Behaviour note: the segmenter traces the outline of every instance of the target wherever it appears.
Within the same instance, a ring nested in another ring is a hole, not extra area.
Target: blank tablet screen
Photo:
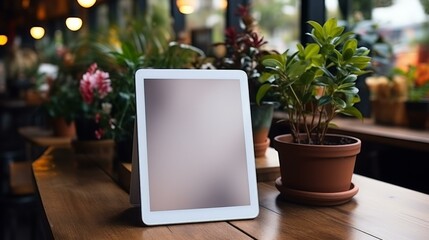
[[[248,205],[250,201],[247,179],[247,169],[244,138],[243,117],[241,111],[240,89],[239,81],[198,80],[145,80],[146,119],[148,144],[147,149],[149,173],[150,207],[152,211]]]
[[[210,210],[255,205],[256,185],[253,151],[251,138],[250,115],[248,95],[242,95],[243,90],[247,90],[247,86],[243,89],[243,80],[237,79],[233,73],[229,79],[227,74],[218,75],[216,70],[188,70],[197,74],[185,75],[183,70],[175,73],[166,78],[146,76],[140,84],[136,79],[136,87],[144,90],[143,94],[137,93],[139,153],[141,181],[144,183],[141,189],[142,193],[142,208],[148,207],[147,214],[155,214],[159,212],[168,212],[173,213],[177,210],[191,210],[200,209],[200,216],[206,215],[208,219],[191,218],[187,220],[187,215],[192,215],[193,211],[185,211],[184,219],[166,220],[164,222],[210,221]],[[236,214],[236,218],[243,218],[247,214]],[[204,77],[197,77],[204,73]],[[212,219],[218,220],[219,216]],[[201,211],[207,211],[203,215]],[[144,72],[149,70],[139,70]]]

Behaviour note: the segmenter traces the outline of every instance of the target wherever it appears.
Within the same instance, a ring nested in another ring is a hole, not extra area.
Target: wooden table
[[[28,126],[30,127],[24,127],[17,129],[20,134],[26,141],[26,158],[33,160],[32,156],[33,148],[34,146],[46,148],[51,147],[67,148],[71,147],[72,138],[66,137],[61,137],[53,136],[53,132],[49,130],[38,127]],[[272,148],[268,148],[265,156],[256,158],[256,163],[257,175],[258,181],[267,181],[274,180],[280,175],[278,158],[277,151]],[[130,174],[131,164],[124,164],[123,168],[124,167],[127,172],[124,172],[125,175]],[[130,178],[127,175],[126,178]]]
[[[26,143],[26,159],[30,161],[34,160],[33,153],[35,152],[34,147],[39,147],[46,148],[51,146],[56,147],[70,147],[72,139],[68,137],[62,137],[54,136],[52,131],[47,129],[42,128],[38,127],[28,126],[26,127],[22,127],[18,129],[18,133],[25,139]]]
[[[360,191],[348,204],[332,207],[317,207],[298,205],[286,202],[281,199],[272,181],[258,183],[260,215],[252,220],[214,222],[151,227],[144,226],[139,219],[139,209],[130,205],[128,193],[120,188],[112,177],[99,168],[76,168],[70,149],[49,148],[46,153],[33,163],[33,171],[37,187],[47,220],[48,233],[55,239],[415,239],[429,239],[429,195],[424,194],[357,175],[353,176],[353,183],[360,187]]]

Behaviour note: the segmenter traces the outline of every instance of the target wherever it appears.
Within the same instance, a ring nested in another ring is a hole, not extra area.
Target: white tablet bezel
[[[136,123],[137,135],[137,149],[140,189],[141,213],[143,222],[147,225],[175,224],[182,223],[244,219],[255,218],[259,212],[259,208],[257,187],[255,161],[253,149],[251,119],[248,89],[247,76],[242,70],[207,70],[185,69],[141,69],[136,72],[135,82],[136,90],[137,125]],[[240,85],[240,92],[236,92],[241,96],[241,105],[243,117],[244,136],[247,165],[247,173],[250,201],[250,205],[189,209],[183,210],[151,211],[150,206],[149,178],[148,171],[146,123],[145,86],[145,79],[166,79],[179,80],[184,79],[188,80],[196,79],[200,80],[239,81]]]

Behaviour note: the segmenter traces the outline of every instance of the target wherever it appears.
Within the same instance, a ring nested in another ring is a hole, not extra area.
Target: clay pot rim
[[[255,148],[256,147],[265,146],[269,145],[270,141],[270,139],[269,138],[265,138],[267,139],[263,142],[259,143],[254,143]]]
[[[286,141],[281,139],[288,138],[292,139],[292,134],[284,134],[274,137],[275,143],[279,143],[281,144],[286,143],[291,145],[302,146],[308,146],[324,148],[338,148],[338,146],[360,146],[362,141],[358,138],[352,136],[339,134],[326,134],[326,136],[333,137],[346,138],[354,140],[355,142],[348,144],[328,145],[319,145],[313,144],[299,143],[295,143],[291,141]],[[299,134],[302,135],[306,135],[304,134]]]

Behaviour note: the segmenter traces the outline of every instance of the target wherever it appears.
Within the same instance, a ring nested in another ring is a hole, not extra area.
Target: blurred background
[[[65,101],[63,97],[76,94],[62,78],[66,73],[77,81],[92,61],[98,61],[99,65],[106,68],[111,62],[103,62],[94,49],[75,47],[85,40],[107,43],[116,51],[121,52],[133,37],[140,36],[138,52],[153,66],[172,67],[185,62],[187,56],[170,52],[171,42],[197,47],[199,55],[209,58],[220,58],[226,51],[214,46],[225,41],[226,29],[230,28],[241,29],[240,6],[247,6],[256,22],[255,30],[267,43],[262,47],[280,52],[296,50],[297,42],[307,43],[310,39],[304,34],[310,29],[306,21],[313,20],[321,23],[334,16],[345,29],[355,31],[360,45],[369,48],[373,57],[370,75],[363,76],[357,82],[362,100],[357,106],[366,118],[373,119],[378,124],[408,128],[405,118],[404,105],[410,98],[410,93],[420,87],[420,100],[427,100],[429,87],[429,0],[202,0],[0,0],[0,165],[1,201],[10,200],[10,192],[8,188],[11,162],[33,161],[43,152],[44,148],[30,150],[18,129],[27,126],[35,126],[46,130],[51,128],[50,115],[60,112],[64,115],[73,112],[68,108],[75,103]],[[361,174],[427,193],[429,193],[426,159],[427,152],[370,143],[364,144],[360,158],[372,161],[358,161],[356,171]],[[2,231],[12,228],[24,229],[16,234],[14,239],[36,239],[44,237],[35,232],[33,217],[39,214],[28,209],[36,209],[35,193],[33,189],[12,204],[24,204],[19,207],[0,209]],[[128,35],[127,30],[132,26],[139,25],[138,35]],[[122,56],[127,60],[141,60],[129,51],[130,56]],[[0,232],[0,239],[9,239],[10,233]],[[205,63],[188,62],[199,67],[208,67]],[[425,120],[427,125],[417,131],[429,131],[429,121]],[[59,103],[56,109],[50,109],[48,105],[54,102]],[[397,75],[405,76],[406,80],[395,80]],[[0,207],[6,207],[10,203],[1,202]]]

